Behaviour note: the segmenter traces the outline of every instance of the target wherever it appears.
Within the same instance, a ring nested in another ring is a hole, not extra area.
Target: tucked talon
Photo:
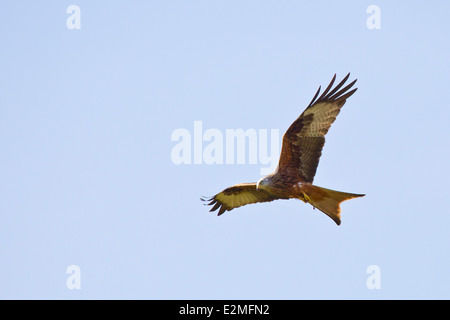
[[[304,199],[305,197],[305,202],[309,203],[311,200],[309,196],[307,194],[303,193]]]

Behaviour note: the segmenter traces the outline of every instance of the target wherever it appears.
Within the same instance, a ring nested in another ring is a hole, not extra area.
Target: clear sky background
[[[102,1],[9,1],[0,7],[0,298],[74,299],[449,299],[450,278],[449,145],[449,119],[448,90],[450,77],[449,2],[435,1]],[[173,130],[184,128],[193,134],[194,121],[202,121],[203,129],[278,129],[282,135],[310,101],[319,85],[326,86],[336,72],[338,80],[350,72],[359,89],[349,100],[329,132],[314,184],[337,190],[368,194],[364,197],[343,203],[342,224],[338,228],[330,218],[295,199],[243,207],[217,218],[199,199],[201,195],[210,196],[235,183],[258,181],[262,164],[175,165],[171,158]],[[81,30],[68,30],[66,7],[75,4],[81,8]],[[66,285],[68,265],[80,266],[81,288],[70,290]],[[370,30],[366,24],[370,4],[381,8],[381,29]],[[381,289],[367,288],[367,268],[373,264],[380,269]]]

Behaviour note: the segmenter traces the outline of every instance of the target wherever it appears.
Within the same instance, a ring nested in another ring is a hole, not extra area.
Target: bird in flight
[[[339,226],[341,222],[340,209],[340,203],[350,199],[364,196],[364,194],[356,194],[336,191],[313,185],[314,178],[325,141],[325,136],[334,121],[348,98],[356,92],[357,88],[350,90],[357,80],[355,80],[341,89],[349,78],[350,73],[338,84],[332,88],[336,78],[336,73],[325,90],[319,97],[320,87],[311,102],[304,111],[292,124],[283,136],[281,153],[278,165],[274,172],[262,178],[256,183],[242,183],[230,187],[210,198],[200,198],[204,201],[208,201],[207,205],[213,205],[211,211],[219,210],[217,215],[222,215],[223,213],[245,205],[261,202],[268,202],[280,199],[298,199],[310,204],[330,217]]]

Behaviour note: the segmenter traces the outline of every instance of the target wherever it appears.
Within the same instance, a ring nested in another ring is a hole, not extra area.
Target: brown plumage
[[[343,88],[350,75],[349,73],[341,82],[332,89],[336,76],[334,75],[329,85],[319,98],[320,87],[306,109],[292,124],[283,136],[282,147],[278,167],[273,173],[261,179],[256,183],[243,183],[228,188],[209,199],[202,198],[203,201],[210,201],[207,205],[214,205],[210,211],[219,210],[218,215],[244,205],[260,202],[267,202],[279,199],[297,198],[309,204],[325,213],[339,225],[340,221],[340,202],[365,195],[355,194],[336,191],[312,185],[325,141],[325,136],[346,101],[357,89],[349,90],[357,82],[355,80]]]

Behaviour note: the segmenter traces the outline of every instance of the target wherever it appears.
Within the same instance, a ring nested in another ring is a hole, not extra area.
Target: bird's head
[[[256,188],[257,190],[262,189],[266,186],[269,185],[270,181],[270,177],[268,176],[261,178],[257,183]]]

